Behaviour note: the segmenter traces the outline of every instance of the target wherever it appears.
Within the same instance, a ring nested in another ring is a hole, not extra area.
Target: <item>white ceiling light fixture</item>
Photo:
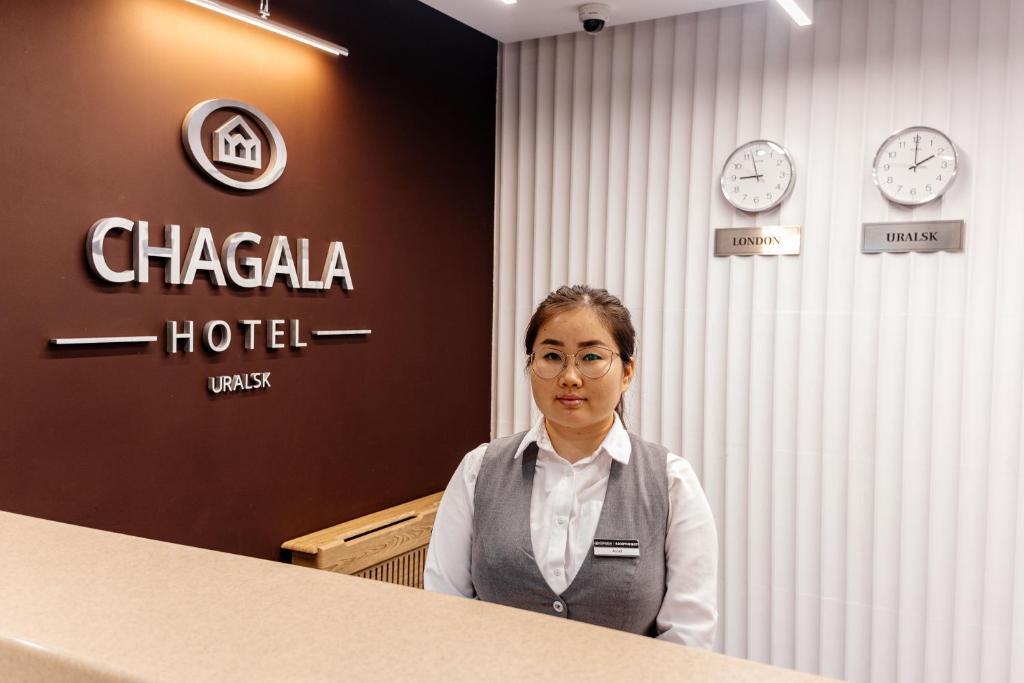
[[[517,4],[518,0],[501,0],[504,4],[508,5],[512,5]]]
[[[270,20],[269,0],[260,0],[259,14],[254,14],[217,0],[186,0],[193,4],[271,32],[297,41],[324,51],[336,56],[348,56],[349,52],[346,48],[331,42],[321,39],[299,30],[291,28]]]
[[[813,0],[776,0],[779,5],[784,9],[798,26],[807,26],[812,24],[813,10]]]
[[[420,0],[425,4],[503,43],[511,43],[543,37],[580,32],[581,22],[575,7],[591,0],[518,0],[517,5],[507,6],[500,0]],[[754,0],[600,0],[613,6],[615,25],[622,25],[746,4]],[[771,4],[769,0],[755,0]]]

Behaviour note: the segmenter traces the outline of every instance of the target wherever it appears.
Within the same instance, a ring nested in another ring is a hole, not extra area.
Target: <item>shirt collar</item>
[[[603,449],[612,459],[624,464],[628,464],[631,453],[631,443],[630,438],[617,413],[614,413],[614,423],[597,450],[598,453]],[[545,425],[545,417],[541,416],[525,436],[514,455],[514,459],[518,459],[531,444],[536,443],[538,447],[554,452]]]

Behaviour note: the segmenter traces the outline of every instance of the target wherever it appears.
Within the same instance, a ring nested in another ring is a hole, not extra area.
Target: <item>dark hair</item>
[[[540,328],[554,316],[574,309],[586,307],[591,309],[603,319],[616,345],[623,364],[629,363],[635,353],[636,335],[629,311],[619,299],[604,289],[592,288],[586,285],[563,286],[552,292],[540,303],[530,320],[525,333],[525,349],[527,355],[531,354]],[[621,396],[615,410],[624,423],[623,402]]]

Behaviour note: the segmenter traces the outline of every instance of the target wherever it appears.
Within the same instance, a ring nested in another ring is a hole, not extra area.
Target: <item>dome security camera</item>
[[[602,31],[607,21],[610,11],[609,5],[601,3],[588,3],[579,6],[578,10],[579,14],[579,18],[582,23],[584,30],[591,35],[596,34]]]

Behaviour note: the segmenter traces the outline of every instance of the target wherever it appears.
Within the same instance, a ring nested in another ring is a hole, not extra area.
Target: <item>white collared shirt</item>
[[[565,591],[579,570],[594,539],[607,488],[612,459],[627,464],[631,454],[630,438],[618,417],[595,454],[571,464],[554,452],[542,416],[527,434],[514,456],[519,458],[530,443],[537,442],[538,450],[530,510],[531,537],[534,555],[544,579],[557,595]],[[667,459],[669,512],[665,548],[667,591],[656,621],[660,639],[711,649],[717,617],[717,534],[711,511],[693,469],[685,459],[670,453]],[[424,573],[424,585],[427,590],[475,598],[470,572],[475,485],[487,443],[466,454],[447,486],[435,520]]]

